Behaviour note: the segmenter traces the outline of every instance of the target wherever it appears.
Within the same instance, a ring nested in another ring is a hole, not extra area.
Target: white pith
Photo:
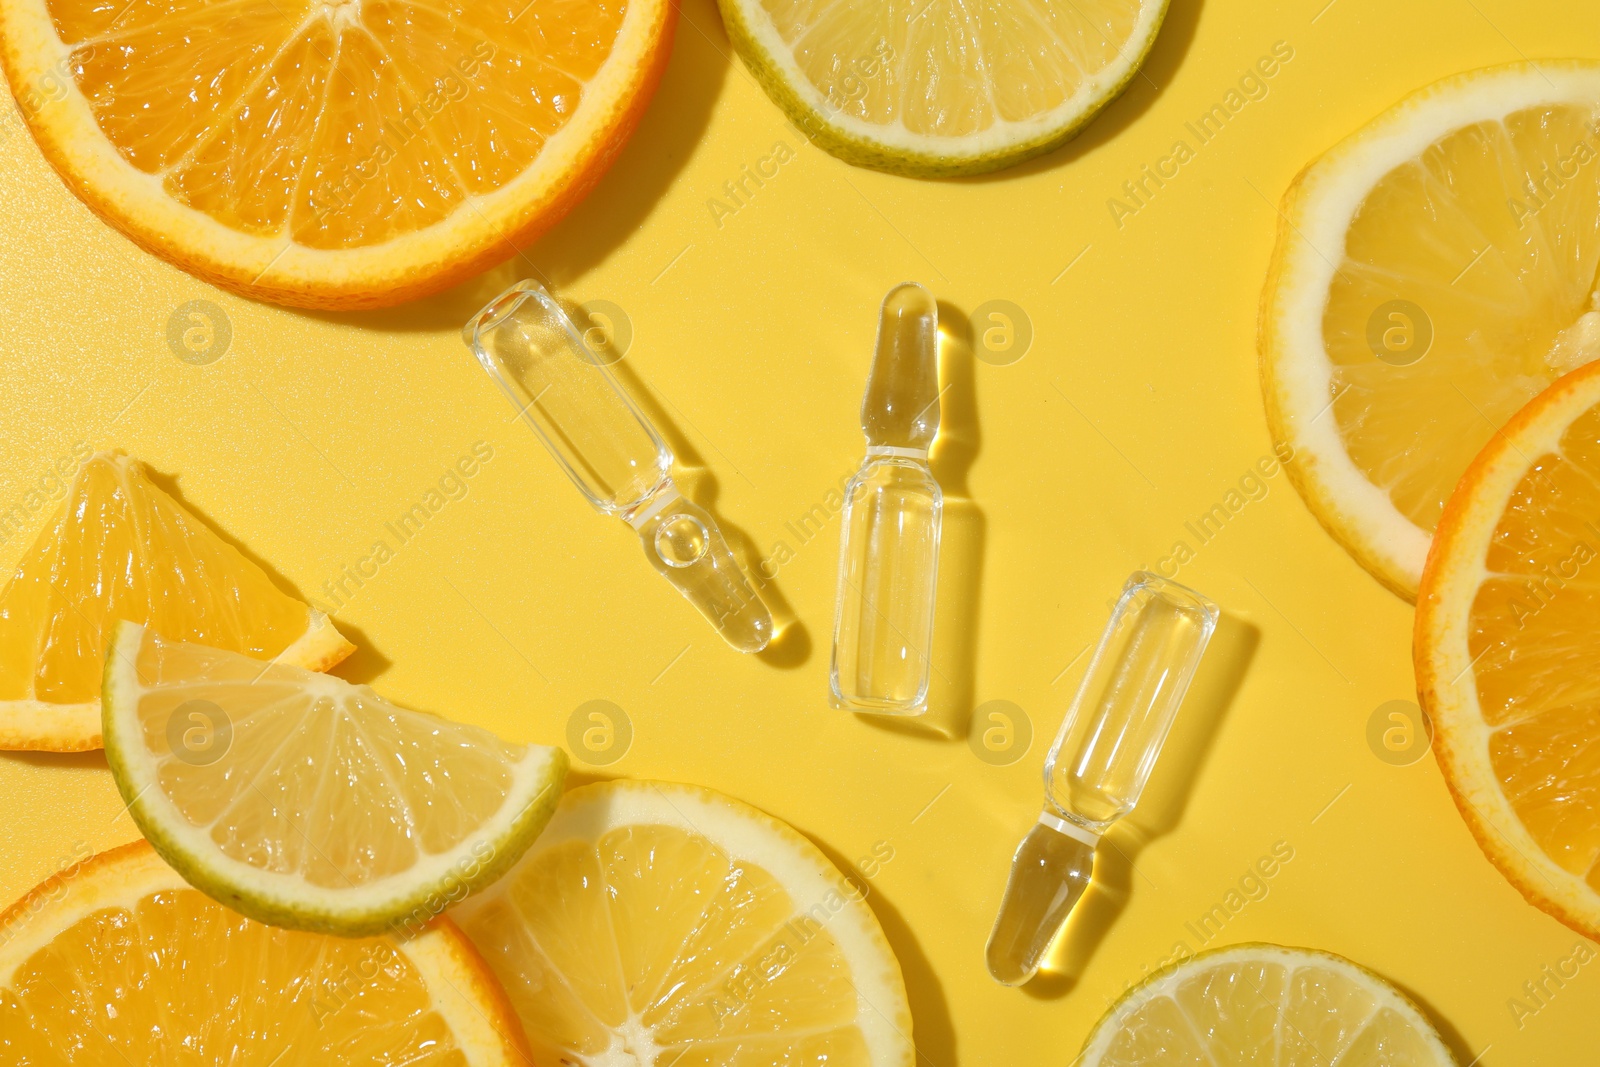
[[[1191,1024],[1197,1036],[1205,1034],[1208,1021],[1190,1018],[1175,995],[1179,987],[1196,976],[1218,968],[1256,964],[1281,966],[1290,972],[1310,968],[1334,972],[1373,996],[1375,1004],[1360,1026],[1346,1028],[1349,1036],[1344,1048],[1328,1067],[1341,1067],[1345,1052],[1354,1046],[1363,1031],[1386,1009],[1403,1018],[1435,1055],[1436,1067],[1454,1067],[1455,1061],[1433,1026],[1410,1001],[1386,982],[1341,957],[1329,953],[1261,944],[1249,944],[1203,953],[1161,973],[1129,992],[1102,1017],[1074,1063],[1075,1067],[1097,1067],[1129,1018],[1156,999],[1164,997],[1173,1001],[1179,1011]]]
[[[492,192],[475,194],[461,181],[462,202],[451,214],[425,227],[381,243],[348,249],[319,249],[297,244],[287,232],[265,237],[235,230],[172,198],[162,187],[162,176],[141,171],[125,160],[100,128],[83,93],[76,87],[43,105],[31,128],[68,164],[68,169],[140,237],[180,251],[186,263],[225,273],[238,283],[269,290],[305,287],[360,289],[415,282],[418,274],[505,246],[507,239],[556,201],[602,147],[596,139],[632,101],[629,85],[637,80],[671,10],[668,0],[630,1],[609,58],[585,85],[578,106],[521,174]],[[51,84],[72,50],[58,36],[46,0],[5,0],[0,3],[0,31],[13,84]],[[360,17],[359,1],[314,7],[307,22],[325,19],[336,28]]]
[[[828,917],[825,926],[849,964],[859,1006],[855,1022],[865,1040],[874,1067],[911,1067],[914,1061],[909,1010],[898,964],[869,907],[852,890],[830,861],[795,831],[758,811],[706,789],[658,782],[609,782],[570,791],[540,837],[515,868],[491,888],[451,911],[471,938],[476,917],[497,904],[522,869],[550,850],[574,841],[592,845],[612,830],[636,826],[667,826],[704,837],[734,859],[761,867],[781,884],[795,903],[796,918],[818,903],[843,897],[843,904]],[[683,1053],[683,1047],[657,1045],[654,1032],[636,1013],[612,1033],[612,1045],[598,1056],[580,1056],[584,1067],[665,1067]]]
[[[495,854],[517,843],[518,826],[530,810],[557,790],[565,766],[557,750],[529,744],[520,762],[506,766],[511,783],[501,808],[448,851],[427,855],[418,844],[418,860],[410,869],[362,884],[333,887],[314,885],[299,874],[264,870],[224,854],[210,836],[211,825],[193,825],[159,783],[159,769],[170,757],[157,756],[144,745],[136,708],[147,690],[140,684],[135,667],[145,628],[123,622],[116,633],[108,662],[105,714],[106,746],[128,781],[122,788],[135,797],[129,806],[151,838],[159,848],[175,850],[188,865],[240,895],[296,915],[347,920],[389,915],[399,925],[415,917],[396,908],[414,907],[432,891],[459,891],[463,869],[476,869]],[[304,692],[342,705],[355,688],[334,677],[307,673]],[[416,917],[425,922],[444,909],[442,902]]]
[[[143,841],[88,858],[60,874],[53,885],[46,882],[0,917],[0,992],[14,985],[18,969],[61,934],[94,915],[111,909],[129,909],[152,894],[191,890],[190,886]],[[461,1052],[472,1067],[525,1067],[525,1062],[484,1009],[484,1001],[496,995],[458,931],[444,925],[394,943],[428,985],[430,1005],[444,1021]],[[215,961],[192,961],[200,968]]]
[[[1121,44],[1116,60],[1082,82],[1074,93],[1055,108],[1018,122],[995,115],[993,123],[983,130],[957,137],[934,136],[910,131],[899,120],[889,125],[872,123],[843,113],[832,106],[795,61],[791,45],[785,42],[759,0],[730,0],[757,46],[788,87],[814,116],[852,139],[876,144],[885,148],[954,161],[985,158],[1016,146],[1046,139],[1055,132],[1072,126],[1087,112],[1092,111],[1126,83],[1141,62],[1165,12],[1165,2],[1142,0],[1138,17],[1126,41]]]
[[[1373,483],[1348,455],[1332,405],[1332,366],[1323,340],[1322,325],[1330,287],[1345,251],[1345,238],[1352,219],[1372,188],[1393,169],[1416,159],[1429,145],[1456,130],[1534,107],[1555,104],[1600,107],[1600,65],[1568,61],[1527,64],[1452,77],[1413,94],[1309,166],[1285,208],[1280,266],[1272,303],[1262,310],[1264,341],[1276,340],[1275,358],[1265,366],[1269,407],[1276,408],[1285,440],[1296,452],[1299,474],[1321,517],[1373,558],[1361,562],[1377,568],[1392,583],[1415,592],[1433,535],[1401,513],[1384,489]],[[1552,360],[1570,360],[1572,354],[1552,353]],[[1582,333],[1565,335],[1581,344]]]
[[[1431,691],[1433,699],[1428,709],[1435,719],[1435,752],[1446,765],[1458,798],[1487,832],[1475,835],[1503,869],[1531,872],[1536,878],[1516,881],[1524,893],[1554,903],[1564,915],[1581,918],[1590,931],[1600,929],[1600,895],[1583,876],[1560,867],[1529,832],[1504,792],[1491,760],[1489,742],[1496,731],[1516,725],[1517,719],[1492,729],[1484,720],[1469,642],[1473,604],[1479,587],[1491,576],[1486,566],[1490,543],[1512,496],[1535,459],[1560,452],[1560,439],[1571,422],[1600,402],[1600,380],[1591,375],[1582,385],[1547,397],[1554,400],[1540,411],[1537,418],[1494,440],[1482,458],[1473,490],[1457,517],[1448,553],[1436,561],[1426,594],[1427,609],[1416,647],[1428,650],[1427,663],[1418,663],[1419,685]]]

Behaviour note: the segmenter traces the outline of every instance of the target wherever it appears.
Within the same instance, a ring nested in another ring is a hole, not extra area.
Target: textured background
[[[1319,529],[1280,472],[1243,487],[1255,493],[1206,544],[1184,525],[1222,501],[1269,451],[1254,366],[1254,315],[1283,190],[1303,163],[1416,86],[1476,66],[1595,47],[1600,9],[1552,0],[1176,1],[1143,74],[1074,144],[1021,168],[979,181],[918,182],[852,169],[813,148],[787,126],[731,54],[711,2],[686,0],[671,67],[638,135],[588,202],[510,265],[444,296],[382,314],[303,314],[240,301],[144,255],[65,192],[5,104],[0,196],[0,511],[15,504],[78,442],[126,449],[174,478],[183,498],[310,599],[384,537],[395,553],[336,614],[362,651],[343,671],[402,702],[484,724],[519,739],[561,743],[575,708],[606,699],[632,721],[631,747],[600,773],[697,781],[745,798],[807,832],[843,864],[892,849],[871,876],[872,902],[904,965],[924,1064],[1066,1063],[1112,997],[1181,948],[1260,940],[1335,950],[1395,980],[1432,1011],[1466,1065],[1572,1062],[1592,1046],[1600,977],[1585,970],[1519,1024],[1508,1002],[1547,965],[1571,956],[1578,937],[1526,904],[1478,853],[1429,758],[1401,767],[1376,758],[1366,728],[1380,704],[1413,697],[1409,608],[1360,571]],[[975,360],[955,332],[938,466],[948,503],[936,717],[956,738],[909,734],[829,710],[824,701],[838,534],[826,500],[863,454],[856,416],[881,295],[907,277],[928,283],[955,324],[989,300],[1011,301],[1032,322],[1031,348],[1009,366]],[[566,297],[618,304],[634,333],[621,367],[675,442],[686,485],[762,558],[781,556],[772,597],[798,622],[765,659],[732,654],[647,565],[630,530],[591,512],[468,357],[456,330],[481,301],[517,277],[537,272]],[[1181,539],[1195,552],[1178,575],[1221,603],[1227,619],[1156,782],[1056,961],[1060,974],[1020,992],[990,982],[981,957],[1014,844],[1035,818],[1041,761],[1114,595],[1129,571],[1161,562]],[[134,835],[99,754],[75,758],[0,756],[0,897],[17,896],[60,864]],[[200,367],[176,359],[166,337],[175,308],[198,298],[220,306],[233,334],[223,358]],[[479,440],[495,457],[403,547],[384,530]],[[1207,145],[1185,130],[1275,46],[1293,55]],[[1010,701],[1016,748],[983,761],[965,739],[974,706]],[[1194,157],[1131,214],[1107,204],[1182,137]],[[745,166],[782,156],[777,173],[730,213],[710,205]],[[1262,883],[1239,881],[1273,849],[1293,855]],[[0,545],[9,569],[46,515]],[[797,521],[820,506],[821,532]]]

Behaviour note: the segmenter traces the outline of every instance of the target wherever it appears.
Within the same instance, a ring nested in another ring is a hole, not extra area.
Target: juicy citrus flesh
[[[436,910],[491,881],[522,853],[553,812],[567,761],[559,750],[502,741],[488,730],[393,706],[370,688],[283,664],[266,664],[205,646],[166,641],[133,625],[122,627],[107,667],[106,740],[113,774],[135,820],[164,856],[193,882],[231,906],[264,921],[340,933],[370,932],[409,920],[419,906]]]
[[[1371,191],[1353,219],[1323,319],[1323,334],[1334,369],[1332,410],[1353,461],[1419,527],[1431,531],[1462,472],[1501,424],[1566,370],[1556,339],[1592,310],[1591,297],[1600,256],[1600,166],[1580,167],[1545,209],[1521,215],[1506,206],[1528,181],[1595,138],[1600,107],[1559,104],[1529,108],[1453,131],[1433,143],[1419,159],[1387,174]],[[1374,309],[1399,298],[1415,302],[1431,320],[1432,346],[1423,359],[1399,367],[1374,358],[1365,329]]]
[[[125,8],[92,0],[49,0],[49,10],[67,52],[66,65],[108,139],[127,162],[159,182],[167,195],[234,230],[290,240],[310,248],[337,249],[376,244],[441,221],[471,198],[495,191],[524,171],[580,104],[585,86],[608,57],[627,7],[622,1],[538,3],[519,16],[526,3],[396,2],[392,0],[240,0],[220,6],[195,0],[142,0]]]
[[[438,291],[507,258],[555,223],[592,188],[628,139],[666,66],[675,9],[671,0],[225,0],[142,0],[111,6],[93,0],[2,0],[4,66],[23,115],[46,157],[85,204],[145,248],[217,284],[258,299],[321,308],[381,307]]]
[[[1553,63],[1547,73],[1526,65],[1473,72],[1421,91],[1310,166],[1286,198],[1278,251],[1263,306],[1263,371],[1275,436],[1301,453],[1296,480],[1319,517],[1365,566],[1403,595],[1413,598],[1430,536],[1462,472],[1501,425],[1556,378],[1600,354],[1600,318],[1595,304],[1600,232],[1600,66]],[[1298,401],[1283,402],[1285,391],[1299,391]]]
[[[101,680],[106,644],[117,619],[143,623],[170,637],[230,649],[261,660],[281,657],[322,670],[354,650],[320,614],[277,588],[262,570],[155,484],[143,465],[126,457],[102,453],[89,457],[67,492],[61,511],[39,536],[0,595],[0,745],[7,747],[98,747]],[[27,720],[44,726],[33,735],[4,728],[9,709],[20,719],[25,706],[38,712]],[[50,729],[49,706],[63,708],[56,729]]]
[[[1110,1010],[1091,1034],[1078,1061],[1085,1067],[1198,1067],[1219,1064],[1242,1067],[1441,1067],[1455,1063],[1431,1026],[1406,999],[1381,979],[1332,954],[1264,945],[1244,945],[1200,954],[1144,981]]]
[[[1007,165],[1054,146],[1089,119],[1130,80],[1154,38],[1166,5],[1149,0],[1090,0],[1061,6],[1032,0],[1010,0],[979,10],[948,2],[901,6],[833,0],[723,0],[734,40],[773,95],[815,136],[833,130],[837,138],[820,137],[820,143],[854,161],[917,173],[972,173]]]
[[[870,912],[821,854],[781,824],[707,791],[654,783],[608,783],[571,792],[545,836],[509,876],[453,913],[501,979],[536,1051],[552,1061],[707,1066],[782,1063],[856,1065],[910,1064],[909,1017],[897,965]],[[773,849],[767,866],[733,847],[735,841],[754,853]],[[631,814],[606,818],[607,805],[630,809]]]
[[[1423,702],[1436,724],[1436,750],[1453,792],[1490,856],[1533,901],[1591,936],[1600,933],[1600,758],[1593,741],[1600,731],[1600,640],[1593,627],[1600,601],[1600,374],[1600,363],[1565,377],[1521,412],[1470,469],[1450,503],[1424,577],[1416,640],[1417,669]]]
[[[367,1065],[406,1063],[418,1067],[461,1067],[524,1063],[514,1017],[464,937],[445,919],[407,942],[396,938],[344,939],[271,927],[244,918],[190,888],[142,842],[97,856],[41,886],[0,920],[0,1049],[6,1062],[18,1064],[156,1063],[222,1067],[240,1063],[315,1062]]]

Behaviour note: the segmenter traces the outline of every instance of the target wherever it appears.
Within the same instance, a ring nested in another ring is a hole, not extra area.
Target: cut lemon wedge
[[[42,884],[0,916],[0,1059],[9,1064],[405,1064],[416,1067],[526,1067],[530,1058],[504,994],[468,942],[447,919],[437,919],[415,937],[351,940],[268,927],[235,914],[190,888],[142,841],[92,857]]]
[[[789,3],[778,0],[719,0],[732,42],[767,93],[815,143],[849,162],[908,175],[943,176],[989,172],[1049,151],[1071,138],[1125,88],[1143,63],[1165,15],[1168,0],[1082,0],[1062,5],[1025,0],[1003,0],[977,9],[954,3],[896,5],[880,2]]]
[[[105,662],[104,713],[106,752],[112,774],[134,820],[162,856],[196,887],[252,918],[277,925],[356,936],[415,926],[494,880],[521,856],[549,819],[557,803],[568,760],[562,750],[503,741],[483,729],[396,707],[368,688],[284,664],[262,664],[235,653],[161,639],[141,626],[123,622],[116,632]]]
[[[323,614],[277,589],[264,572],[157,486],[142,465],[126,457],[102,453],[88,458],[66,495],[62,510],[40,535],[0,595],[0,748],[66,751],[100,748],[100,693],[105,649],[113,622],[120,619],[146,624],[168,636],[323,671],[355,651]]]
[[[1153,975],[1123,996],[1101,1019],[1075,1062],[1083,1067],[1194,1067],[1254,1064],[1297,1067],[1454,1067],[1455,1061],[1430,1022],[1403,994],[1379,977],[1341,957],[1327,953],[1261,944],[1247,944],[1204,952]]]
[[[1362,565],[1398,594],[1413,600],[1428,546],[1446,500],[1474,456],[1509,417],[1560,375],[1600,355],[1600,314],[1594,293],[1600,252],[1600,63],[1542,61],[1473,72],[1448,79],[1412,95],[1309,166],[1285,195],[1277,248],[1263,298],[1260,339],[1262,376],[1268,419],[1275,441],[1294,450],[1289,473],[1317,518]]]
[[[451,913],[504,983],[536,1053],[551,1063],[631,1064],[640,1067],[752,1067],[759,1064],[822,1064],[838,1067],[908,1067],[914,1062],[910,1016],[899,967],[869,907],[820,851],[791,828],[743,804],[708,790],[664,783],[610,781],[569,792],[545,833],[510,875]]]
[[[1414,651],[1421,703],[1435,725],[1434,750],[1454,798],[1483,850],[1529,900],[1589,937],[1600,938],[1600,676],[1600,635],[1594,624],[1600,609],[1600,363],[1567,375],[1516,415],[1472,463],[1446,508],[1424,573],[1415,627]]]
[[[94,0],[2,0],[3,63],[23,116],[46,156],[84,203],[143,247],[212,282],[252,297],[307,307],[376,307],[436,291],[511,256],[586,194],[626,142],[665,66],[675,10],[671,0],[576,2],[421,0],[148,0],[107,6]]]

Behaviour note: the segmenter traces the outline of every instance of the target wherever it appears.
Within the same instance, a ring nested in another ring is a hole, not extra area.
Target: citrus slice
[[[697,1067],[827,1063],[833,1067],[908,1067],[914,1062],[909,1009],[897,961],[863,898],[817,848],[789,827],[739,802],[703,788],[652,782],[605,782],[569,792],[548,828],[516,868],[495,886],[451,912],[500,978],[542,1062]]]
[[[236,653],[161,639],[140,625],[121,623],[107,655],[104,706],[106,753],[116,784],[136,823],[162,856],[200,890],[252,918],[277,925],[355,936],[375,933],[426,918],[488,884],[515,863],[551,817],[568,763],[562,750],[503,741],[484,729],[393,706],[369,688],[281,663],[264,665]]]
[[[414,937],[350,940],[265,926],[235,914],[187,886],[143,841],[98,854],[46,881],[0,916],[0,1059],[9,1064],[401,1064],[423,1067],[524,1067],[530,1059],[505,995],[471,946],[448,919],[435,919]]]
[[[1514,417],[1473,462],[1445,509],[1422,582],[1413,642],[1420,699],[1435,727],[1434,749],[1448,786],[1481,848],[1530,901],[1589,937],[1600,937],[1600,675],[1600,632],[1594,627],[1600,600],[1600,364],[1591,364],[1561,379]]]
[[[1422,1012],[1389,983],[1352,962],[1330,953],[1262,944],[1246,944],[1203,952],[1156,973],[1125,994],[1099,1021],[1074,1064],[1084,1067],[1194,1067],[1206,1065],[1288,1067],[1454,1067],[1455,1060]]]
[[[850,163],[915,176],[947,176],[995,171],[1048,151],[1070,139],[1126,87],[1143,63],[1165,15],[1168,0],[1081,0],[1061,5],[1028,0],[1002,0],[973,9],[958,3],[896,5],[884,2],[791,3],[778,0],[718,0],[733,44],[765,91],[815,143]]]
[[[143,465],[127,457],[101,453],[89,457],[66,494],[61,511],[41,533],[0,595],[0,749],[84,750],[101,747],[101,677],[110,624],[118,618],[145,624],[168,636],[324,671],[355,651],[323,613],[278,590],[263,571],[156,485]]]
[[[1440,82],[1409,97],[1308,166],[1284,197],[1277,245],[1261,308],[1260,355],[1266,410],[1274,441],[1293,452],[1289,474],[1317,518],[1357,561],[1393,591],[1414,600],[1427,549],[1447,498],[1473,457],[1507,419],[1557,377],[1600,354],[1600,318],[1594,294],[1600,242],[1600,63],[1543,61],[1470,72]]]
[[[669,55],[673,0],[606,3],[437,0],[150,0],[109,6],[92,0],[2,0],[3,62],[23,117],[48,160],[89,207],[145,248],[208,280],[254,298],[317,308],[377,307],[435,292],[510,256],[582,199],[619,152],[653,91]]]

